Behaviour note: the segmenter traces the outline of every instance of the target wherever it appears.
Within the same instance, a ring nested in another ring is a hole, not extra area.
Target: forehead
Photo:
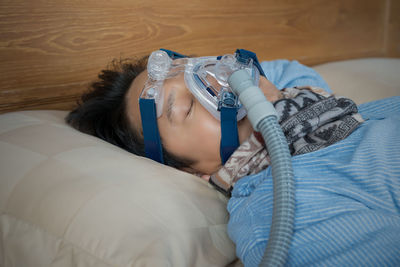
[[[126,108],[127,116],[132,126],[138,133],[142,133],[142,128],[140,115],[139,102],[139,97],[142,90],[147,80],[148,75],[146,70],[142,72],[134,79],[134,80],[131,85],[127,94],[126,95],[126,100],[127,106]]]

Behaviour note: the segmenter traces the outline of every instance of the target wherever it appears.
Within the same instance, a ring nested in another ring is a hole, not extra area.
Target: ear
[[[192,168],[190,167],[183,167],[185,168],[181,168],[181,170],[197,176],[201,178],[202,179],[206,180],[208,182],[210,178],[210,175],[200,173]]]
[[[210,175],[203,175],[200,177],[208,182],[210,179]]]
[[[273,102],[274,102],[282,98],[282,94],[280,90],[278,90],[274,84],[273,84],[263,76],[260,77],[259,86],[260,88],[268,100],[268,101]]]

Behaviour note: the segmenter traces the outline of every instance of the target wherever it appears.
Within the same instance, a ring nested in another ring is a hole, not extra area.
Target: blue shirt
[[[326,148],[310,153],[292,157],[295,182],[296,203],[294,233],[287,262],[287,266],[400,266],[400,96],[359,105],[359,111],[366,121],[362,124],[347,138]],[[228,204],[230,219],[228,226],[228,232],[231,238],[236,244],[236,253],[246,266],[258,266],[264,252],[269,234],[273,202],[272,195],[273,189],[271,171],[269,167],[260,173],[240,179],[235,186]]]

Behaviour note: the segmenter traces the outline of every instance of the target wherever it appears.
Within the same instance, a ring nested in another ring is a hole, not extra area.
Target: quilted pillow
[[[101,140],[79,132],[64,123],[65,111],[25,111],[0,115],[0,207],[1,211],[0,226],[0,265],[5,266],[194,266],[223,266],[235,259],[234,246],[226,234],[227,213],[225,208],[227,200],[204,181],[194,176],[156,163],[147,159],[135,156]]]

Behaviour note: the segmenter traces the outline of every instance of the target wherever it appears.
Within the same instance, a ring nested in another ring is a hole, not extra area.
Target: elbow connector
[[[252,125],[254,130],[259,131],[259,123],[265,118],[271,116],[275,116],[275,118],[279,118],[274,107],[267,99],[259,87],[253,84],[252,78],[249,74],[244,68],[240,70],[236,71],[228,78],[228,82],[232,89],[233,89],[234,93],[238,95],[240,101],[247,111],[247,115]]]

